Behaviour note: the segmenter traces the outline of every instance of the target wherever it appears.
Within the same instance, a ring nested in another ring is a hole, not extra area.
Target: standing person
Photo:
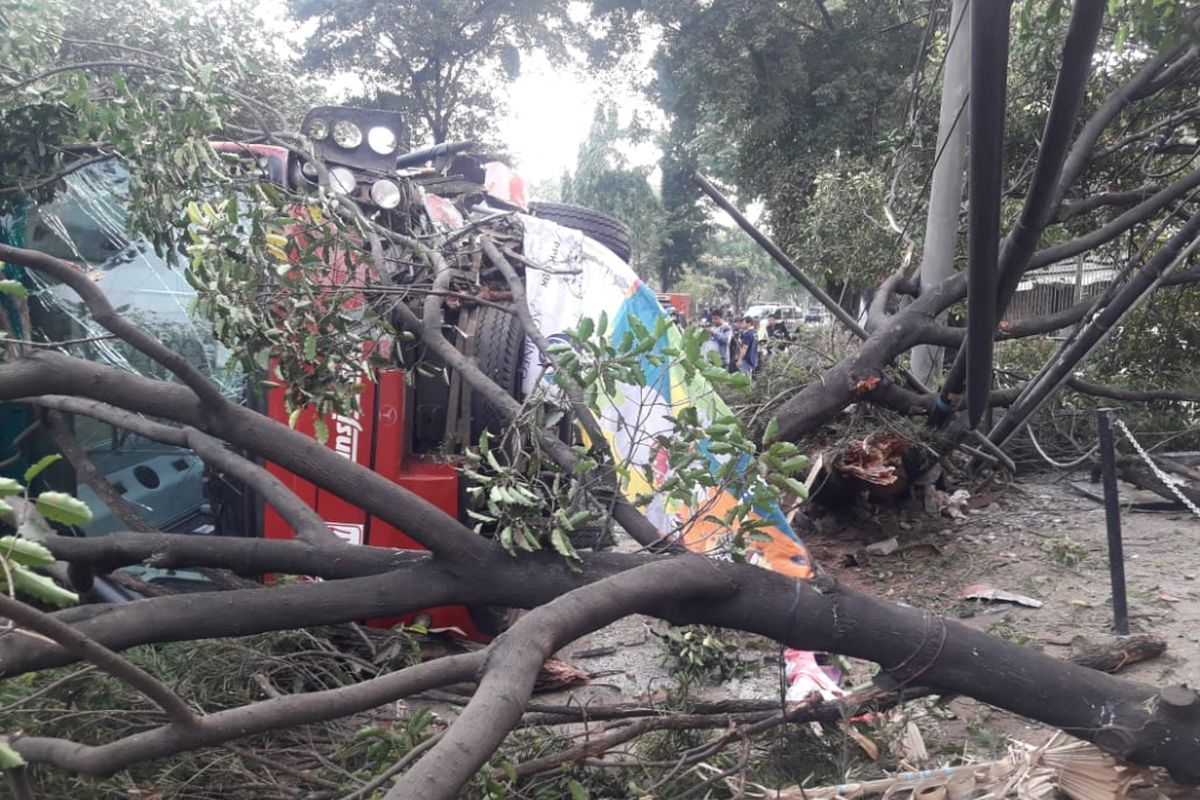
[[[731,346],[734,337],[734,333],[731,327],[725,320],[723,313],[719,310],[713,310],[710,315],[710,331],[711,341],[719,355],[722,366],[729,370],[731,362]]]
[[[739,338],[741,346],[738,363],[738,369],[750,377],[758,366],[759,360],[757,325],[753,317],[746,316],[741,322]]]
[[[768,315],[768,323],[766,329],[766,333],[768,340],[775,341],[791,341],[792,337],[785,323],[781,321],[777,313],[774,312]]]

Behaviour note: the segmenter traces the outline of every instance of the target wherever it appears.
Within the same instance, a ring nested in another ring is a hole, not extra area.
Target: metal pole
[[[810,278],[771,240],[757,228],[701,173],[697,172],[691,177],[699,188],[720,207],[761,247],[781,266],[790,274],[837,319],[863,341],[869,337],[869,333],[827,293],[814,281]]]
[[[814,281],[810,278],[769,238],[757,228],[700,172],[694,172],[692,179],[702,191],[730,216],[746,233],[782,267],[790,274],[842,324],[864,342],[870,335],[863,327]],[[929,389],[907,370],[902,370],[906,380],[916,391],[929,394]]]
[[[1112,592],[1114,627],[1117,634],[1126,636],[1129,632],[1123,549],[1119,503],[1117,490],[1115,456],[1110,414],[1114,409],[1102,408],[1097,411],[1108,542],[1108,553]]]

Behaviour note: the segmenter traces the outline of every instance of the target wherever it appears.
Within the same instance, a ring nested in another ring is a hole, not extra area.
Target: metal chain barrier
[[[1179,478],[1167,474],[1161,470],[1131,433],[1121,418],[1115,416],[1114,421],[1116,425],[1138,454],[1159,480],[1166,485],[1179,500],[1198,517],[1200,517],[1200,508],[1182,493],[1178,488]]]

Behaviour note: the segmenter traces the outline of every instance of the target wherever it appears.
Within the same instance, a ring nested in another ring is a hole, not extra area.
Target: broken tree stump
[[[1106,641],[1094,642],[1082,636],[1077,636],[1072,640],[1070,659],[1074,663],[1104,672],[1114,673],[1134,663],[1155,658],[1163,654],[1168,649],[1164,639],[1148,634],[1135,634],[1130,636],[1114,637]]]

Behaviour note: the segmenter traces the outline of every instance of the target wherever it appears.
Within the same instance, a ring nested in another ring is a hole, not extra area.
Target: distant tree
[[[886,177],[881,169],[872,167],[864,160],[857,159],[832,165],[816,174],[812,195],[803,214],[798,214],[800,249],[811,277],[822,281],[836,299],[852,313],[856,313],[859,299],[863,292],[875,286],[891,270],[897,251],[895,233],[890,230],[883,213]]]
[[[631,262],[637,272],[644,278],[656,275],[665,220],[662,206],[649,181],[649,167],[633,167],[619,145],[634,141],[638,135],[637,126],[621,127],[616,107],[609,102],[596,107],[589,135],[579,150],[575,172],[563,176],[561,190],[562,201],[592,208],[612,215],[626,222],[634,230],[634,244]]]
[[[798,292],[794,283],[753,241],[737,230],[717,227],[704,242],[704,253],[699,257],[695,273],[715,279],[727,292],[722,302],[740,312],[756,301],[774,302],[791,300]]]
[[[387,2],[380,0],[288,0],[291,13],[301,22],[315,22],[316,28],[308,41],[303,63],[309,68],[327,71],[349,70],[362,80],[379,105],[406,113],[416,142],[443,141],[453,138],[488,139],[494,132],[495,117],[503,108],[506,84],[520,73],[522,52],[538,48],[558,64],[567,60],[567,43],[576,32],[564,3],[553,0],[423,0],[419,2]]]
[[[673,73],[674,65],[661,55],[655,61],[656,78],[655,89],[660,107],[668,114],[669,126],[662,138],[662,156],[660,162],[662,177],[661,195],[665,218],[659,258],[659,288],[666,292],[691,267],[695,267],[703,250],[703,241],[710,231],[707,211],[700,205],[700,194],[691,181],[692,174],[699,166],[699,152],[696,139],[700,129],[695,93],[690,90],[687,80],[678,80]]]
[[[636,31],[654,28],[662,32],[650,92],[671,121],[664,149],[664,205],[675,224],[664,258],[664,270],[695,258],[694,240],[676,230],[692,218],[685,209],[697,196],[689,180],[704,153],[704,166],[725,182],[735,186],[741,199],[763,199],[773,232],[785,246],[797,245],[803,237],[801,210],[812,193],[817,175],[831,164],[839,152],[844,158],[877,153],[879,142],[901,123],[910,98],[911,79],[921,46],[928,3],[911,2],[880,3],[875,0],[851,0],[830,6],[827,15],[811,0],[707,2],[699,0],[645,0],[641,2],[595,3],[595,12],[606,27],[612,47],[626,47]]]

